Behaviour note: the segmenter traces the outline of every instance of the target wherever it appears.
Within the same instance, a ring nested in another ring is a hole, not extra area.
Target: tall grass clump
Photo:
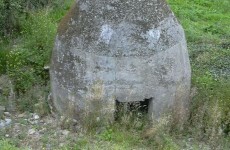
[[[202,84],[198,89],[199,93],[193,99],[191,107],[190,126],[191,132],[190,134],[195,136],[198,140],[205,140],[209,142],[209,145],[216,149],[225,137],[229,136],[230,131],[229,128],[230,122],[229,118],[230,104],[230,84],[229,80],[222,79],[218,80],[214,80],[212,77],[206,78],[207,75],[197,79],[198,84]]]
[[[9,142],[11,141],[5,140],[0,140],[0,149],[3,150],[21,150],[14,145]]]

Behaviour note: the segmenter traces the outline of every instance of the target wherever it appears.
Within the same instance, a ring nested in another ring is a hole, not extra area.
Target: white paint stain
[[[106,44],[110,44],[109,43],[114,32],[113,29],[108,25],[106,24],[101,27],[100,41],[102,41],[106,43]]]
[[[160,34],[160,30],[156,29],[152,29],[148,31],[147,30],[148,39],[151,40],[158,41],[159,40],[161,32]]]
[[[145,38],[149,44],[148,46],[150,47],[150,48],[155,46],[159,40],[161,35],[161,30],[157,28],[153,28],[149,30],[145,33],[143,33],[141,34],[142,38]]]

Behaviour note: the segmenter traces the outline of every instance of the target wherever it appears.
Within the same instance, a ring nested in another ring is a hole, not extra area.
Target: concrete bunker
[[[94,114],[95,118],[99,118],[107,122],[114,120],[115,100],[126,103],[134,102],[153,97],[148,106],[148,112],[149,116],[159,117],[163,114],[173,111],[178,118],[182,119],[187,111],[190,86],[191,72],[186,42],[183,29],[170,9],[165,0],[141,0],[137,1],[131,0],[77,0],[73,7],[62,20],[59,26],[53,51],[50,71],[52,92],[55,108],[64,115],[69,108],[69,104],[74,106],[74,117],[80,121],[86,119],[85,114]]]

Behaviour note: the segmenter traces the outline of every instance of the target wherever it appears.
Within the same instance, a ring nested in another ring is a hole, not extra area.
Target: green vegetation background
[[[230,124],[230,32],[230,0],[167,0],[178,19],[181,23],[185,30],[192,68],[192,87],[196,94],[191,101],[191,112],[187,129],[187,134],[206,139],[214,138],[215,144],[221,143],[220,140],[229,138]],[[17,111],[29,111],[33,112],[35,109],[34,105],[40,101],[30,93],[33,87],[39,87],[46,92],[49,90],[49,77],[48,72],[44,70],[44,66],[48,65],[50,61],[50,57],[53,46],[58,23],[70,7],[73,0],[55,0],[52,2],[48,0],[17,0],[0,0],[0,75],[8,75],[13,82],[14,88],[17,94]],[[7,99],[1,98],[0,103],[7,103]],[[219,135],[219,130],[223,130],[223,134]]]

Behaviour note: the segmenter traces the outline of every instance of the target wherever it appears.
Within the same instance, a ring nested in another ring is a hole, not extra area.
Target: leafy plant
[[[113,138],[113,132],[112,128],[110,128],[104,131],[104,132],[100,134],[100,138],[106,141],[111,141]]]

